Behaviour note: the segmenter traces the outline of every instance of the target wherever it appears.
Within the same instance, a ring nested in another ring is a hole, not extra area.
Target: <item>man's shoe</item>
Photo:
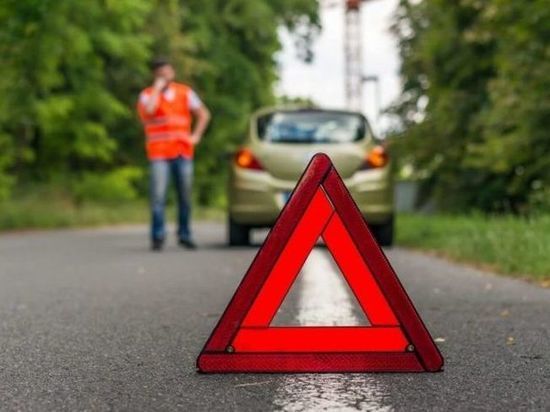
[[[192,250],[197,249],[197,245],[190,239],[179,239],[179,245],[187,249],[188,249]]]
[[[164,240],[162,239],[153,239],[151,245],[151,250],[154,251],[161,251],[164,245]]]

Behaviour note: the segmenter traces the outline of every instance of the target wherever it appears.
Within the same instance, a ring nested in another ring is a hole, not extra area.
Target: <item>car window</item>
[[[366,127],[366,120],[359,114],[340,112],[308,111],[290,112],[273,112],[258,119],[258,135],[261,140],[274,143],[347,143],[359,140],[365,135]]]

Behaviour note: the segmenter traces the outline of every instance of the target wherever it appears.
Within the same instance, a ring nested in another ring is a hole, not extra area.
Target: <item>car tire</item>
[[[388,221],[382,224],[370,225],[370,228],[375,238],[380,246],[387,247],[392,247],[394,240],[394,217],[392,216]]]
[[[250,227],[248,226],[236,223],[232,218],[228,218],[228,236],[229,246],[245,246],[250,245]]]

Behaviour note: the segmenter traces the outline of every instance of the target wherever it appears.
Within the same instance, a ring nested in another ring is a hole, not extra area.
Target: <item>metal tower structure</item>
[[[344,42],[345,64],[345,91],[347,107],[352,110],[361,111],[363,99],[363,75],[362,52],[362,35],[361,12],[361,0],[346,0],[345,17],[345,33]]]
[[[364,77],[362,55],[363,46],[362,35],[361,9],[362,3],[374,0],[325,0],[321,2],[323,7],[328,8],[338,7],[344,4],[345,10],[345,20],[344,25],[345,29],[344,38],[345,68],[345,90],[346,104],[349,110],[362,111],[363,95],[363,82],[373,80]]]

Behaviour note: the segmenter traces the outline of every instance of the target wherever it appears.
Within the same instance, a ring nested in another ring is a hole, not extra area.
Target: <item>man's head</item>
[[[151,64],[151,69],[155,77],[156,78],[160,77],[164,78],[168,82],[172,82],[175,78],[175,71],[173,67],[167,59],[163,58],[156,58]]]

